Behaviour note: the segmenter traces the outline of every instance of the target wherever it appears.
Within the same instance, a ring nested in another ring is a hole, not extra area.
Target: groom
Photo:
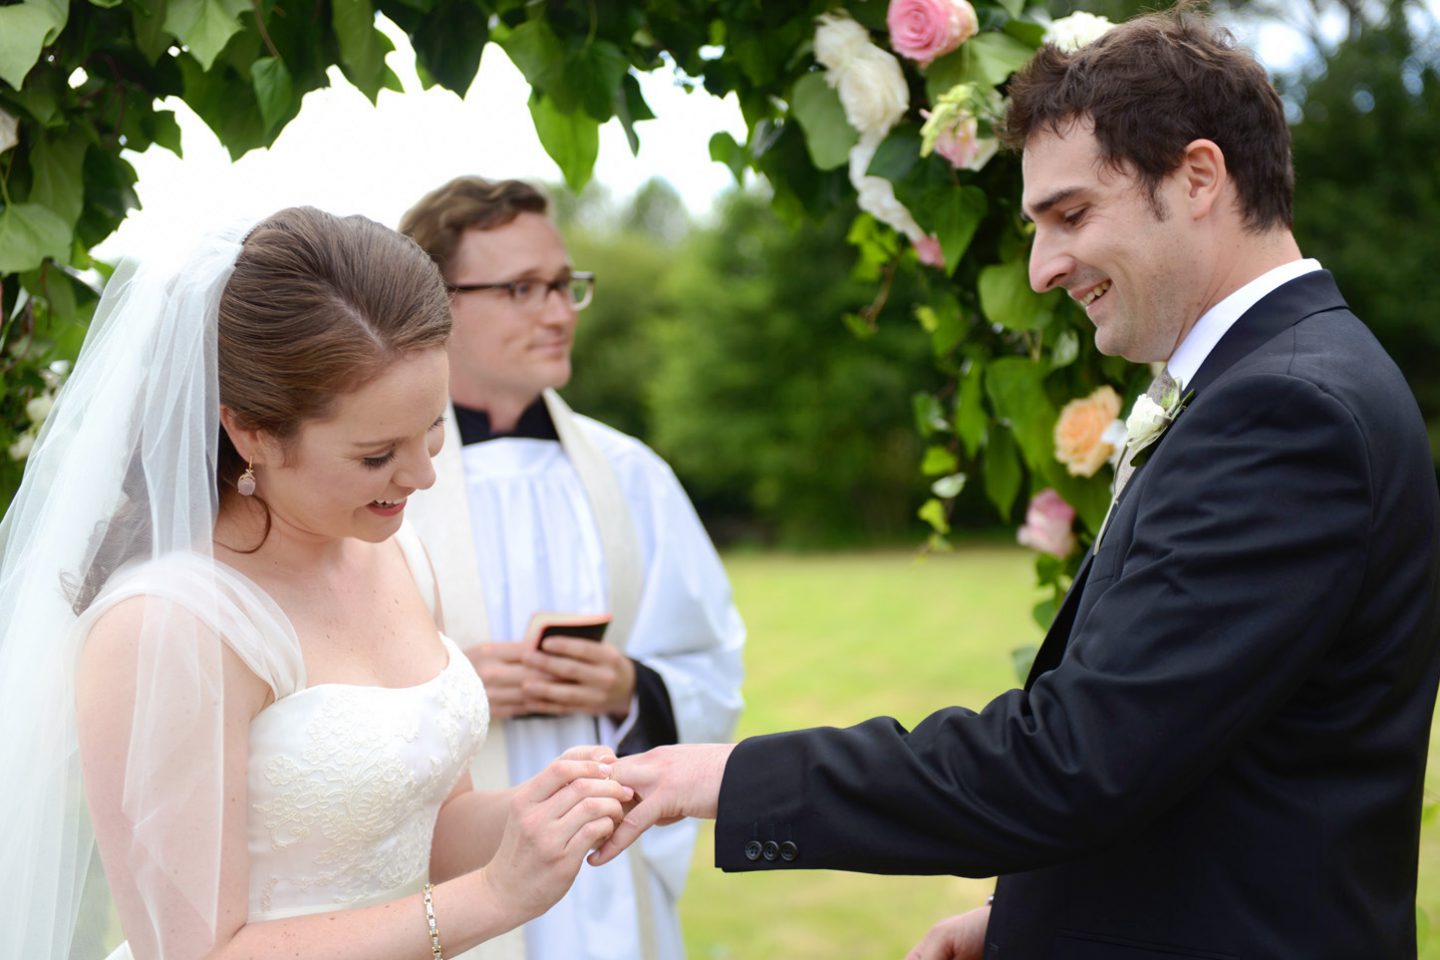
[[[1301,256],[1291,232],[1292,174],[1284,109],[1258,63],[1197,14],[1172,12],[1130,21],[1073,54],[1046,47],[1012,83],[1007,142],[1023,150],[1024,212],[1036,225],[1029,272],[1036,291],[1062,288],[1085,307],[1102,353],[1165,364],[1187,399],[1125,484],[1097,550],[1087,557],[1023,688],[1003,694],[979,712],[946,708],[907,732],[892,719],[755,738],[734,746],[668,747],[620,762],[616,774],[644,799],[595,859],[604,862],[648,824],[686,815],[716,817],[715,863],[726,870],[822,869],[1001,876],[992,905],[938,924],[911,956],[1108,960],[1414,957],[1418,833],[1426,750],[1440,666],[1437,590],[1440,503],[1423,422],[1400,372],[1345,303],[1330,274]]]

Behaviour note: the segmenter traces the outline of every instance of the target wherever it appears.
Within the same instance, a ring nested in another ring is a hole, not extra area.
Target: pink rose
[[[887,13],[887,23],[890,33],[891,47],[899,54],[925,65],[937,58],[954,50],[978,31],[978,21],[975,10],[967,0],[892,0]]]
[[[938,238],[932,235],[924,235],[913,242],[919,259],[921,263],[932,267],[943,268],[945,264],[944,254]]]
[[[957,123],[939,134],[935,143],[935,151],[951,163],[954,168],[979,171],[995,153],[998,147],[998,140],[991,138],[983,138],[978,135],[978,121],[973,117],[964,117]]]
[[[1017,539],[1021,545],[1062,558],[1073,552],[1077,543],[1072,527],[1076,515],[1074,509],[1060,497],[1054,489],[1046,488],[1035,495],[1028,506],[1025,524],[1018,530]]]

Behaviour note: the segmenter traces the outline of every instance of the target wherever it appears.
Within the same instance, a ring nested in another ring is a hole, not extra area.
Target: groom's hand
[[[939,921],[907,955],[905,960],[981,960],[984,952],[985,936],[991,909],[988,905]]]
[[[615,779],[634,790],[636,803],[607,842],[588,858],[592,865],[599,866],[613,859],[651,825],[672,823],[685,817],[715,818],[717,811],[719,791],[727,760],[735,744],[686,744],[659,747],[647,752],[619,759],[613,766]]]

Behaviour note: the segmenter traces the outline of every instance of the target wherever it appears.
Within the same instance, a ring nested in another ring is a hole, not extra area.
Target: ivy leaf
[[[392,88],[384,58],[393,48],[391,41],[376,29],[374,8],[369,0],[333,0],[331,11],[331,24],[339,44],[340,62],[351,82],[374,104],[381,88]]]
[[[1027,260],[1017,259],[983,268],[980,272],[978,283],[981,310],[990,321],[1011,330],[1039,329],[1049,323],[1053,316],[1053,308],[1059,291],[1050,291],[1043,295],[1036,294],[1029,285]]]
[[[1014,441],[1009,431],[999,425],[989,431],[984,459],[984,478],[987,496],[996,508],[1002,520],[1009,521],[1015,500],[1020,488],[1021,472]]]
[[[935,60],[923,71],[926,81],[926,93],[930,103],[935,103],[943,94],[947,93],[956,85],[966,81],[969,73],[969,55],[967,51],[969,44],[965,44],[955,51]]]
[[[941,535],[949,534],[950,525],[946,516],[944,505],[939,499],[932,498],[925,501],[917,512],[917,516],[931,526],[934,531]]]
[[[1078,334],[1072,329],[1065,329],[1060,333],[1051,349],[1050,370],[1057,370],[1072,363],[1078,358],[1080,343]]]
[[[1042,45],[1047,28],[1042,24],[1016,19],[1010,19],[1003,27],[1004,32],[1037,50]],[[1017,12],[1014,17],[1020,16]]]
[[[174,111],[166,110],[156,110],[152,116],[152,138],[155,143],[169,150],[178,157],[183,157],[181,132]]]
[[[1046,364],[1021,357],[1003,357],[992,362],[987,369],[985,380],[986,391],[997,416],[1008,422],[1022,454],[1033,471],[1042,474],[1053,460],[1053,432],[1058,413],[1044,389],[1043,381],[1049,369]]]
[[[937,479],[931,485],[931,491],[933,495],[942,499],[952,499],[956,497],[962,492],[968,476],[960,471]]]
[[[988,423],[988,417],[982,401],[982,386],[985,364],[977,358],[971,358],[960,380],[955,411],[955,422],[956,430],[969,457],[974,457],[985,435]]]
[[[73,229],[84,206],[84,188],[83,169],[85,154],[89,144],[84,132],[76,127],[61,135],[42,135],[37,138],[31,152],[31,162],[35,178],[27,201],[53,210],[66,225],[68,231]]]
[[[893,129],[878,147],[865,174],[882,177],[894,183],[904,179],[910,174],[919,159],[921,140],[919,128],[912,124],[902,124]]]
[[[858,134],[846,121],[843,108],[836,92],[828,84],[821,72],[809,72],[800,77],[794,85],[790,100],[790,112],[798,121],[804,133],[810,158],[817,169],[828,170],[840,167],[847,163],[850,150],[858,140]]]
[[[61,263],[68,258],[72,234],[72,230],[59,215],[40,203],[10,204],[0,214],[0,274],[18,273],[39,267],[47,256]]]
[[[738,184],[743,182],[744,173],[748,166],[748,157],[745,149],[727,131],[713,134],[709,141],[709,154],[712,161],[723,163],[732,173]]]
[[[547,153],[561,169],[568,186],[573,193],[579,194],[591,178],[599,147],[598,121],[580,111],[562,112],[550,97],[535,91],[528,102],[537,134]]]
[[[579,54],[569,59],[565,68],[566,85],[570,90],[579,91],[579,100],[586,113],[601,124],[613,117],[616,95],[620,90],[629,65],[624,53],[613,42],[601,40],[587,44]]]
[[[502,42],[503,49],[534,89],[555,99],[573,100],[558,89],[564,76],[565,52],[561,42],[545,20],[530,20],[511,30]],[[567,109],[573,104],[565,103]]]
[[[928,476],[938,476],[954,473],[958,467],[958,463],[954,453],[945,447],[937,445],[932,445],[926,448],[921,467],[923,473]]]
[[[489,35],[489,13],[481,6],[468,0],[447,0],[419,18],[409,36],[416,55],[417,68],[427,88],[435,83],[463,97],[476,76]]]
[[[273,57],[262,57],[251,64],[250,73],[258,105],[268,133],[287,120],[298,109],[290,73],[283,61]]]
[[[949,430],[949,426],[944,417],[944,410],[938,398],[928,392],[916,392],[912,398],[912,409],[917,431],[922,438],[927,438],[937,432],[945,432]]]
[[[169,0],[164,22],[164,30],[180,40],[204,70],[209,71],[215,60],[233,36],[242,29],[237,19],[251,7],[245,0]]]
[[[168,48],[171,41],[170,35],[166,32],[166,21],[167,13],[166,0],[148,0],[148,2],[129,4],[135,46],[152,66]]]
[[[1005,32],[983,32],[970,40],[963,48],[968,55],[966,79],[984,86],[997,86],[1004,82],[1011,74],[1027,63],[1035,53],[1035,49]]]
[[[66,24],[68,17],[68,5],[62,0],[38,0],[38,2],[24,2],[0,7],[0,78],[17,91],[22,87],[25,77],[38,60],[42,49],[54,41]]]
[[[972,184],[956,189],[950,189],[938,197],[928,224],[938,237],[945,260],[946,275],[953,273],[985,215],[988,204],[984,191]]]
[[[615,93],[614,113],[620,121],[633,155],[637,155],[640,146],[638,137],[634,129],[634,123],[656,118],[644,98],[636,77],[627,71],[622,80],[620,88]]]
[[[1023,10],[1026,0],[996,0],[1010,15],[1012,17],[1019,17]]]

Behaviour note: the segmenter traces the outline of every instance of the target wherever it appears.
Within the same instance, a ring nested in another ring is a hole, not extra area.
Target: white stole
[[[459,430],[452,407],[445,421],[445,443],[435,459],[436,481],[432,490],[412,499],[407,515],[429,548],[439,584],[445,632],[463,648],[490,641],[491,631],[474,547]],[[613,467],[585,436],[573,412],[553,389],[542,394],[563,450],[575,468],[592,509],[605,562],[610,623],[605,640],[624,652],[639,608],[644,579],[636,528]],[[629,853],[644,960],[659,960],[648,865],[637,842]],[[471,765],[471,776],[476,790],[496,790],[511,787],[504,730],[492,730]],[[525,960],[523,928],[516,928],[465,953],[464,960]]]

